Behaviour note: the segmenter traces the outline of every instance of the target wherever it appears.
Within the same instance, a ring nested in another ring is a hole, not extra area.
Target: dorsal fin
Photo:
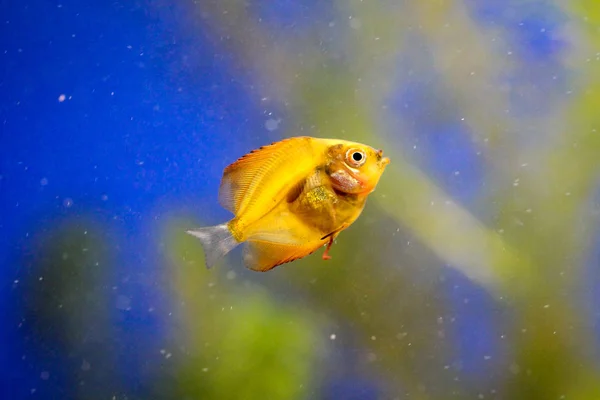
[[[225,168],[219,191],[219,201],[222,206],[232,212],[237,216],[243,212],[249,205],[264,199],[267,204],[263,204],[267,211],[275,205],[276,197],[282,190],[291,189],[297,184],[299,180],[304,179],[307,174],[315,165],[314,154],[312,143],[314,139],[307,137],[294,137],[270,144],[250,152]]]

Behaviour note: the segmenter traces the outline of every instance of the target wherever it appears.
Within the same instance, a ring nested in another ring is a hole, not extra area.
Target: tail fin
[[[198,238],[201,242],[205,255],[206,268],[211,269],[220,259],[232,250],[239,244],[231,234],[226,223],[219,225],[188,230],[187,233]]]

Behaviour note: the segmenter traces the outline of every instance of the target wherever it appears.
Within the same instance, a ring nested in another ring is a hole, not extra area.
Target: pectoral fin
[[[293,213],[304,221],[312,224],[318,229],[326,231],[335,225],[336,216],[335,205],[337,201],[337,197],[332,189],[325,179],[324,172],[320,170],[316,170],[312,175],[307,178],[300,194],[293,203],[290,208]]]

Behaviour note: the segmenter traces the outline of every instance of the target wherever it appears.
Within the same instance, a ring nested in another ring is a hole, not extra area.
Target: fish
[[[336,139],[329,139],[302,136],[288,138],[256,149],[241,157],[224,169],[218,195],[220,205],[234,214],[232,219],[219,225],[186,230],[187,233],[199,239],[204,250],[206,267],[211,268],[224,256],[239,245],[244,244],[242,255],[245,266],[254,271],[265,272],[283,264],[308,256],[320,248],[326,246],[322,259],[330,259],[329,251],[338,235],[355,221],[363,211],[367,198],[375,189],[386,167],[390,162],[389,158],[383,156],[383,151],[360,143]]]

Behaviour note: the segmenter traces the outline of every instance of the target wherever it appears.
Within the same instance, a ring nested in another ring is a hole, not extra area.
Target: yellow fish
[[[200,240],[204,249],[207,268],[211,268],[218,260],[238,245],[244,242],[243,260],[248,268],[257,271],[267,271],[279,265],[307,256],[327,244],[323,259],[330,259],[328,252],[338,234],[352,224],[362,212],[368,195],[374,190],[386,166],[391,161],[380,151],[359,143],[333,139],[322,139],[307,137],[294,137],[270,144],[252,151],[225,168],[219,191],[219,203],[235,215],[228,223],[186,231]]]

